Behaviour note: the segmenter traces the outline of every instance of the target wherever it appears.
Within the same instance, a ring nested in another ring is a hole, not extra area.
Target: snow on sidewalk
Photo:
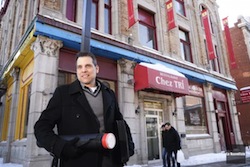
[[[198,155],[190,157],[180,164],[182,164],[184,166],[190,166],[206,164],[211,163],[217,162],[226,161],[226,153],[224,152],[220,152],[222,153],[214,153]],[[3,164],[3,160],[4,159],[0,158],[0,167],[23,167],[23,166],[19,164],[7,163]],[[249,158],[250,156],[250,148],[248,147],[246,147],[246,157]],[[136,165],[124,166],[127,167],[144,167],[147,165],[140,165],[134,164]],[[162,167],[162,165],[157,165],[153,167]]]

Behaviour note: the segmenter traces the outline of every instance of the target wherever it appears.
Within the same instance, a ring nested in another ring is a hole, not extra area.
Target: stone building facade
[[[161,151],[162,145],[160,127],[162,123],[169,121],[180,132],[182,148],[186,157],[199,154],[217,152],[231,148],[233,144],[242,144],[236,105],[232,102],[235,101],[234,93],[237,88],[229,70],[226,50],[218,12],[218,7],[215,0],[132,0],[132,13],[135,19],[135,24],[128,26],[128,4],[128,0],[92,0],[92,12],[87,14],[91,19],[91,32],[90,45],[91,51],[96,55],[101,70],[97,77],[101,80],[107,82],[117,95],[120,109],[131,129],[135,145],[135,154],[127,164],[145,164],[161,160]],[[75,78],[75,60],[74,55],[81,49],[82,17],[83,0],[29,0],[21,1],[7,0],[2,2],[1,17],[1,32],[0,51],[1,79],[0,134],[0,156],[7,162],[21,163],[24,167],[39,166],[49,166],[51,157],[47,151],[37,147],[33,127],[40,114],[45,108],[55,89],[59,85],[72,82]],[[210,29],[210,35],[205,33]],[[211,53],[216,56],[210,58]]]

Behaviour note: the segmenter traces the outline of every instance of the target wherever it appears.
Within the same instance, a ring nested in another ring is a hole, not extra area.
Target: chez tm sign
[[[136,66],[134,75],[135,77],[135,90],[140,90],[148,88],[161,90],[165,91],[178,93],[185,94],[189,94],[189,90],[188,92],[189,87],[187,78],[183,75],[178,72],[171,69],[166,68],[162,69],[156,65],[153,65],[149,64],[152,66],[138,65]],[[159,70],[156,69],[158,68]]]

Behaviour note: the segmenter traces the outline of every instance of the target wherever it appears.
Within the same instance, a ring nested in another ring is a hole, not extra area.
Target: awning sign
[[[187,78],[182,74],[175,70],[171,69],[159,64],[158,64],[139,63],[141,64],[136,65],[134,73],[135,85],[135,89],[136,91],[144,89],[156,89],[165,91],[170,92],[172,92],[184,94],[189,94],[189,87]]]
[[[247,103],[250,102],[250,85],[249,87],[245,87],[240,89],[240,93],[241,99],[243,103]]]

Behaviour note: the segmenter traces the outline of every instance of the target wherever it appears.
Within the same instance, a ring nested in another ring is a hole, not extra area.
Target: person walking
[[[122,167],[125,163],[120,159],[122,159],[119,140],[118,139],[118,133],[115,126],[117,120],[124,120],[128,140],[129,156],[134,155],[134,145],[131,134],[130,129],[119,110],[118,103],[115,96],[115,93],[96,78],[99,71],[99,67],[95,55],[89,52],[79,52],[76,56],[76,72],[77,78],[73,83],[57,87],[45,110],[41,114],[34,126],[34,132],[38,145],[44,148],[49,152],[57,159],[59,159],[59,167]],[[113,149],[97,148],[96,145],[92,148],[86,147],[86,143],[79,146],[79,135],[100,134],[99,136],[104,133],[113,133],[116,138],[116,143]],[[73,139],[69,140],[64,139],[62,136],[75,136]],[[55,127],[57,128],[57,133],[53,132]],[[53,165],[57,167],[57,163]]]
[[[181,149],[180,141],[180,137],[178,133],[174,127],[173,128],[169,122],[168,122],[166,123],[165,124],[165,128],[166,130],[164,134],[164,138],[165,146],[164,146],[167,152],[167,163],[168,167],[171,167],[171,159],[172,161],[172,166],[175,167],[175,164],[177,164],[177,167],[180,167],[180,163],[177,162],[177,152],[180,148]],[[174,154],[174,158],[173,156]]]

